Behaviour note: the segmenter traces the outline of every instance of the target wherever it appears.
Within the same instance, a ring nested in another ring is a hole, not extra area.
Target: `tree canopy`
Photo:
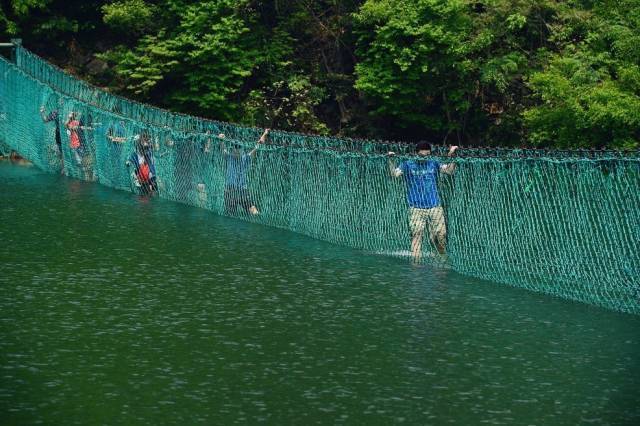
[[[100,0],[13,0],[0,3],[0,28],[5,38],[22,37],[26,46],[73,72],[111,91],[174,110],[239,123],[313,133],[493,146],[580,147],[638,148],[640,142],[640,0],[279,0]]]

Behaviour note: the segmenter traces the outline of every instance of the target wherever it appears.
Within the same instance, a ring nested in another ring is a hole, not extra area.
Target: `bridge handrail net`
[[[255,149],[260,130],[173,113],[108,94],[56,69],[23,49],[18,49],[18,66],[0,59],[0,141],[44,170],[86,180],[135,193],[152,192],[164,198],[205,208],[217,213],[298,232],[319,239],[375,253],[404,257],[412,250],[410,229],[415,229],[415,219],[437,222],[439,217],[409,208],[405,177],[393,177],[386,151],[401,144],[326,138],[278,131],[249,157],[233,157],[233,152],[248,154]],[[447,158],[442,151],[428,159],[456,166],[452,174],[438,173],[437,187],[447,232],[431,232],[428,222],[425,227],[420,262],[449,267],[464,274],[631,313],[640,313],[640,158],[638,152],[515,150],[478,148],[462,150],[457,157]],[[417,159],[410,147],[392,159],[397,167]],[[143,181],[143,162],[150,163],[153,182]],[[444,237],[446,254],[439,252]],[[424,269],[426,283],[432,270]]]

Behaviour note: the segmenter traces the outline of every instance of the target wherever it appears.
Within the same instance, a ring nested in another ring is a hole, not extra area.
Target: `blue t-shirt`
[[[418,162],[410,160],[402,163],[399,168],[402,172],[407,185],[407,200],[410,207],[425,209],[433,208],[440,206],[440,200],[437,187],[437,179],[440,166],[439,162],[432,160]]]
[[[227,153],[226,158],[227,165],[225,182],[226,186],[238,189],[247,189],[247,174],[251,161],[251,157],[247,154],[236,156]]]

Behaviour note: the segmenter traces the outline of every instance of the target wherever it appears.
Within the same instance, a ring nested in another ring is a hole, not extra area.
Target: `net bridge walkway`
[[[0,59],[0,151],[15,151],[40,169],[140,194],[148,194],[208,209],[218,214],[301,233],[314,238],[377,254],[397,256],[448,268],[467,275],[634,314],[640,314],[640,153],[636,151],[561,151],[490,149],[463,149],[450,158],[444,148],[435,148],[428,157],[417,157],[414,144],[325,137],[273,131],[258,145],[263,130],[174,113],[110,94],[73,77],[19,46],[15,47],[15,62]]]

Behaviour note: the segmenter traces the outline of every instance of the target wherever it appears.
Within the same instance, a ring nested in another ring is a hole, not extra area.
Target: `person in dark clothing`
[[[239,208],[245,212],[254,215],[258,215],[259,211],[251,197],[249,190],[247,175],[252,160],[260,144],[266,143],[265,142],[270,130],[266,129],[256,145],[249,153],[242,152],[241,147],[236,144],[232,147],[231,152],[228,151],[224,143],[225,137],[223,133],[219,135],[222,150],[226,164],[224,200],[225,213],[235,215]]]
[[[59,111],[57,108],[52,110],[48,115],[46,112],[45,106],[40,106],[40,114],[42,119],[44,123],[54,123],[55,127],[55,143],[54,148],[56,156],[61,164],[61,173],[64,173],[64,160],[62,150],[62,143],[60,127]]]
[[[131,155],[126,163],[127,167],[132,168],[131,174],[134,185],[143,194],[154,194],[157,190],[157,185],[155,165],[150,136],[146,133],[143,133],[135,137],[136,141],[135,143],[136,149]]]

